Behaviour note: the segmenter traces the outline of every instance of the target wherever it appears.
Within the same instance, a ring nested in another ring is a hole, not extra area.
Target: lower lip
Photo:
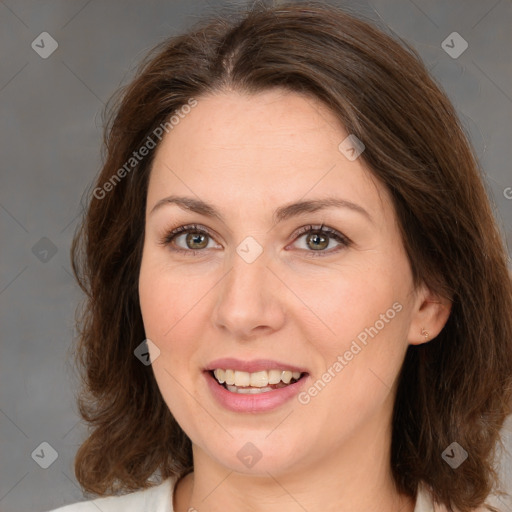
[[[265,412],[274,410],[297,395],[303,387],[309,375],[304,376],[298,381],[285,387],[257,394],[241,394],[229,391],[219,384],[215,378],[208,372],[204,372],[205,377],[210,390],[218,403],[225,408],[234,412]]]

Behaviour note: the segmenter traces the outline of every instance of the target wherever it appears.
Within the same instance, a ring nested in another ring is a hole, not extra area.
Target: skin
[[[176,512],[194,507],[198,512],[235,510],[270,511],[414,511],[414,501],[396,492],[390,470],[391,418],[397,379],[408,345],[427,342],[421,328],[428,330],[429,341],[439,334],[449,315],[449,306],[423,285],[415,289],[389,194],[360,158],[350,162],[337,148],[348,134],[324,104],[299,94],[276,89],[250,96],[232,90],[198,98],[198,104],[164,138],[155,155],[147,197],[145,240],[139,282],[140,302],[146,335],[161,350],[152,365],[156,381],[171,412],[193,443],[194,471],[178,483],[173,499]],[[222,356],[248,360],[265,357],[307,368],[312,382],[318,380],[366,327],[372,326],[397,301],[403,308],[307,405],[293,399],[273,411],[262,413],[236,413],[224,409],[213,400],[202,372],[209,362]],[[272,223],[274,209],[294,201],[338,197],[359,205],[370,217],[349,208],[331,208]],[[173,247],[191,251],[184,234],[167,246],[158,243],[173,227],[196,223],[209,230],[208,247],[194,255],[172,251]],[[173,193],[212,203],[222,214],[224,221],[184,210],[171,203],[152,211],[157,202]],[[344,234],[353,242],[347,247],[331,238],[320,256],[306,234],[294,235],[300,227],[323,224]],[[247,263],[235,250],[248,235],[254,238],[264,251],[253,263]],[[245,467],[236,454],[249,441],[263,454],[252,468]]]

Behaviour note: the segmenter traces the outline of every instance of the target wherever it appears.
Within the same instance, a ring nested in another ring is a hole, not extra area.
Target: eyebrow
[[[346,208],[359,213],[366,217],[371,223],[373,220],[369,213],[361,206],[352,202],[340,198],[328,197],[319,199],[300,201],[281,206],[274,211],[273,218],[275,224],[282,222],[293,217],[330,208]],[[165,205],[171,204],[175,204],[184,210],[192,212],[208,217],[217,219],[224,223],[226,222],[222,215],[214,206],[199,199],[183,196],[172,195],[159,200],[151,210],[150,215]]]

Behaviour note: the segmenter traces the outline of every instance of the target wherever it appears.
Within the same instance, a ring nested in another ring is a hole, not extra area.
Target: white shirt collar
[[[435,512],[439,510],[439,508],[434,506],[431,494],[429,490],[425,484],[421,482],[418,487],[418,489],[414,511],[415,512]]]

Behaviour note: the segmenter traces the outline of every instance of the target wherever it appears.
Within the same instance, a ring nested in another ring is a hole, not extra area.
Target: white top
[[[48,512],[162,512],[173,512],[172,497],[172,479],[168,478],[159,485],[151,488],[120,496],[115,496],[103,497],[92,500],[80,502],[55,509]],[[414,512],[441,512],[446,510],[444,507],[434,506],[430,495],[424,486],[420,486],[417,497]]]

